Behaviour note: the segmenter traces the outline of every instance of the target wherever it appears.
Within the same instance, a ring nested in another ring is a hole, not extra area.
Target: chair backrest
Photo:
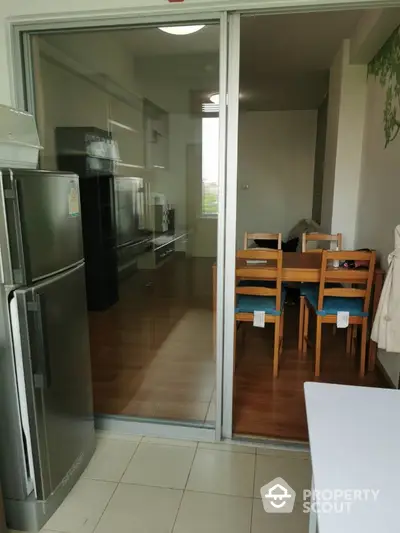
[[[250,249],[248,250],[241,250],[237,252],[236,257],[237,262],[236,267],[236,294],[259,296],[274,296],[276,299],[276,310],[281,310],[282,284],[282,276],[283,254],[281,250],[272,250]],[[238,280],[265,280],[275,282],[275,287],[253,286],[238,285]]]
[[[323,248],[318,248],[308,249],[308,242],[316,242],[318,243],[323,242],[336,243],[335,248],[342,250],[342,233],[333,234],[311,233],[302,233],[302,252],[322,252]]]
[[[248,242],[251,240],[255,241],[256,240],[266,240],[277,241],[277,249],[280,250],[282,249],[282,234],[280,233],[253,233],[245,232],[244,237],[244,250],[248,250]]]
[[[368,312],[370,303],[371,293],[376,261],[376,251],[334,251],[322,250],[321,273],[318,301],[318,310],[323,310],[324,297],[329,296],[335,297],[358,298],[364,298],[363,312]],[[368,267],[361,269],[336,268],[332,266],[332,261],[348,261],[361,261],[366,263]],[[338,287],[326,286],[327,282],[336,284],[349,283],[355,284],[358,288],[340,286]],[[359,288],[360,284],[363,288]]]

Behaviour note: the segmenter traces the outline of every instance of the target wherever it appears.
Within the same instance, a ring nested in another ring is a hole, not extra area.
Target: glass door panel
[[[89,314],[95,414],[120,415],[144,419],[170,420],[205,426],[215,426],[216,360],[214,350],[213,293],[213,268],[216,263],[218,238],[221,233],[219,176],[221,172],[219,141],[221,135],[219,94],[220,90],[220,23],[204,21],[193,34],[186,31],[189,23],[176,25],[165,31],[157,26],[90,32],[41,34],[34,37],[34,73],[37,117],[44,150],[40,163],[42,168],[74,171],[80,175],[82,213],[86,266],[86,281],[99,297],[89,303]]]

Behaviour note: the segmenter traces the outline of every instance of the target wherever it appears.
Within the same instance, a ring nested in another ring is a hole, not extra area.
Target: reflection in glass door
[[[41,158],[41,168],[74,171],[80,175],[80,183],[91,345],[94,402],[96,414],[120,415],[142,419],[171,420],[207,427],[215,425],[216,373],[213,333],[213,267],[217,257],[219,218],[221,160],[219,156],[220,118],[219,90],[220,68],[220,24],[215,22],[203,22],[190,34],[186,23],[167,28],[149,27],[90,32],[40,34],[33,38],[36,111],[44,151]]]

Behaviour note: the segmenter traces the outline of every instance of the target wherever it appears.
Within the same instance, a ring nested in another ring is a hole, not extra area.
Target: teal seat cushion
[[[314,293],[312,291],[307,295],[307,299],[312,306],[316,311],[317,315],[323,316],[332,315],[337,315],[339,311],[349,312],[350,316],[367,317],[368,313],[363,311],[364,301],[362,298],[329,297],[324,297],[324,303],[322,311],[317,311],[318,303],[318,292]]]
[[[310,295],[318,295],[318,293],[320,285],[319,283],[301,283],[300,290],[300,295],[308,297]],[[343,286],[339,283],[328,283],[327,282],[326,287],[333,288],[340,288]]]
[[[237,295],[236,307],[235,312],[238,313],[252,313],[255,311],[264,311],[267,315],[277,316],[281,314],[281,311],[276,311],[276,298],[273,296],[264,296],[242,295]],[[284,304],[285,298],[285,293],[286,292],[282,291],[281,305],[282,309]]]
[[[306,296],[314,294],[318,295],[319,285],[319,283],[302,283],[300,287],[300,295],[302,296]]]

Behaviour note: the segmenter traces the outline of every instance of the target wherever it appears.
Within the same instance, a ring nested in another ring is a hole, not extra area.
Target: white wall
[[[240,114],[239,125],[238,180],[237,224],[237,246],[242,248],[244,231],[282,232],[284,236],[300,219],[311,217],[312,210],[317,110],[302,111],[250,112]]]
[[[394,227],[400,223],[399,199],[400,195],[400,135],[386,148],[383,127],[383,114],[385,102],[385,91],[374,78],[369,78],[368,85],[367,112],[363,152],[363,158],[357,219],[356,247],[367,247],[376,249],[384,267],[387,268],[387,257],[394,247]],[[400,354],[378,351],[378,357],[395,386],[398,386],[400,367]]]
[[[367,87],[366,78],[367,70],[366,65],[350,65],[350,42],[345,40],[332,65],[330,77],[327,136],[325,159],[324,184],[322,204],[322,216],[321,225],[325,231],[334,233],[341,232],[343,236],[344,248],[353,248],[355,243],[356,225],[356,211],[354,207],[358,201],[359,186],[361,170],[361,159],[365,117]]]
[[[317,128],[315,154],[314,174],[313,191],[313,196],[312,219],[321,225],[322,196],[323,192],[323,180],[325,157],[326,138],[327,130],[327,123],[328,101],[326,97],[318,109],[317,116]]]
[[[385,102],[385,91],[375,79],[370,77],[368,83],[367,113],[363,151],[363,159],[358,207],[356,239],[357,246],[377,249],[385,269],[387,265],[387,257],[394,247],[393,232],[396,225],[400,224],[399,200],[400,196],[400,135],[385,148],[385,140],[383,128],[383,114]]]
[[[362,159],[362,150],[365,120],[367,91],[367,65],[349,65],[349,41],[345,42],[345,62],[343,68],[343,72],[341,92],[337,154],[335,172],[335,180],[332,219],[332,233],[343,232],[344,248],[353,248],[355,243],[356,227],[356,207],[358,199]]]
[[[324,169],[322,198],[321,219],[321,228],[330,234],[332,223],[333,201],[337,151],[341,88],[342,83],[343,61],[343,48],[341,47],[334,59],[330,71],[329,89],[327,119],[327,125]]]

